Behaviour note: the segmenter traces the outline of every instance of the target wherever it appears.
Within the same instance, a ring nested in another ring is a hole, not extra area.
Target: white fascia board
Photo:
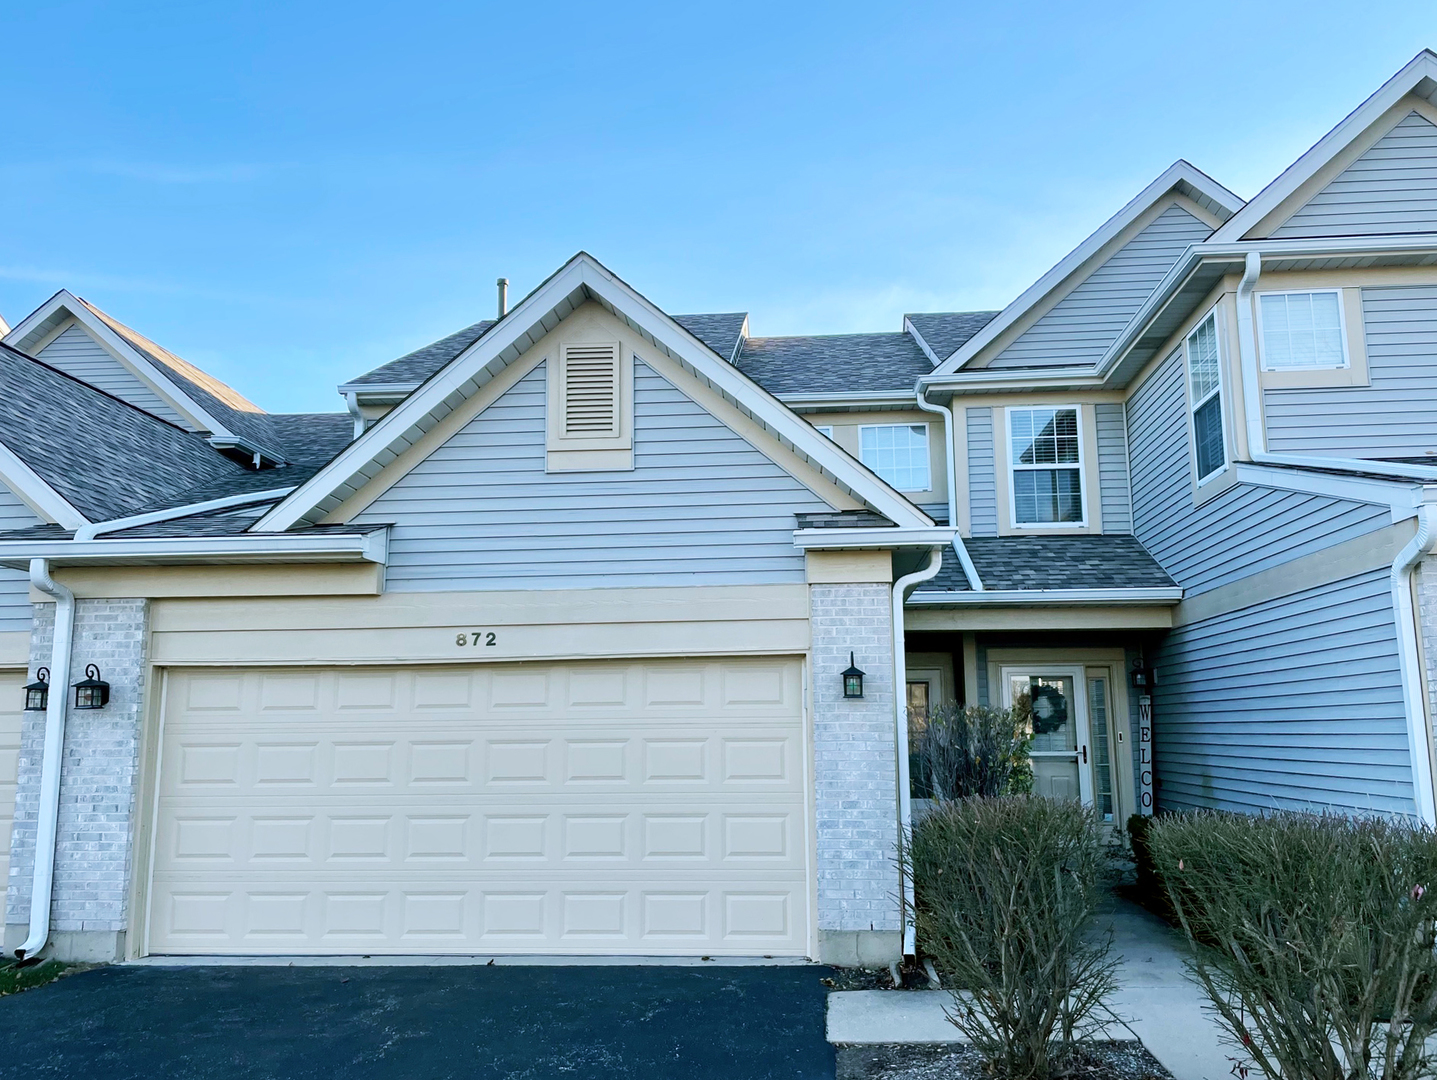
[[[1239,483],[1390,507],[1394,521],[1410,518],[1424,500],[1424,483],[1422,479],[1402,480],[1389,480],[1357,475],[1342,475],[1324,471],[1310,471],[1297,467],[1277,467],[1241,462],[1236,465],[1236,478]],[[1363,463],[1354,459],[1350,466],[1355,473],[1360,471]],[[1437,482],[1437,469],[1433,469],[1434,478],[1427,483]]]
[[[1424,49],[1259,193],[1242,209],[1215,231],[1209,241],[1219,243],[1238,240],[1310,179],[1355,138],[1414,89],[1425,78],[1437,81],[1437,55]]]
[[[29,333],[29,328],[42,322],[61,307],[86,329],[133,368],[136,376],[149,383],[164,396],[182,404],[179,410],[201,429],[214,434],[233,435],[231,431],[203,408],[152,363],[96,316],[89,306],[67,290],[61,290],[12,331],[8,338],[18,341]]]
[[[774,395],[778,401],[791,408],[804,408],[808,409],[886,406],[915,403],[916,395],[913,389],[844,393],[822,393],[778,394]]]
[[[341,396],[346,396],[352,393],[362,396],[371,395],[406,395],[411,393],[422,384],[417,381],[400,383],[349,383],[338,385],[337,390]]]
[[[998,390],[1027,392],[1078,391],[1103,388],[1104,380],[1096,374],[1094,368],[1085,366],[1080,368],[1040,369],[1003,369],[995,370],[983,368],[959,371],[948,375],[921,375],[917,381],[919,388],[937,388],[957,395],[967,393],[991,393]]]
[[[846,550],[889,549],[901,547],[930,547],[951,545],[957,535],[957,529],[940,527],[913,528],[879,526],[866,528],[815,528],[794,530],[794,546],[802,550]]]
[[[808,423],[721,358],[699,340],[587,254],[580,253],[516,306],[493,328],[423,384],[252,528],[256,532],[281,532],[293,526],[388,447],[404,439],[449,395],[456,392],[502,355],[522,333],[534,327],[564,299],[584,286],[609,304],[642,333],[657,341],[714,387],[817,464],[825,472],[881,514],[900,525],[932,527],[930,518]]]
[[[1175,605],[1183,599],[1183,590],[1179,587],[1154,587],[1150,588],[1107,588],[1042,590],[1003,590],[935,592],[914,592],[907,601],[907,606],[1008,606],[1021,605],[1044,606],[1076,606]]]
[[[35,557],[51,560],[53,565],[147,563],[152,564],[174,564],[200,562],[387,562],[387,530],[382,529],[363,534],[283,535],[208,537],[167,537],[78,541],[60,540],[0,541],[0,565],[23,566]]]
[[[73,531],[88,524],[88,519],[82,514],[6,446],[0,442],[0,478],[13,492],[42,516],[62,527]]]
[[[1184,160],[1178,160],[1153,181],[1134,198],[1054,266],[941,364],[933,374],[951,374],[991,343],[1157,201],[1183,181],[1219,204],[1237,210],[1242,201]]]

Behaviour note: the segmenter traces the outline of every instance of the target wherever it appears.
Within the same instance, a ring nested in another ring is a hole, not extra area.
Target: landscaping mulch
[[[831,991],[881,990],[901,989],[906,990],[930,990],[934,988],[930,983],[926,972],[918,962],[909,956],[900,969],[901,984],[895,988],[889,969],[837,968],[832,976],[821,980],[824,986]]]
[[[991,1080],[976,1052],[965,1044],[838,1045],[836,1080]],[[1082,1057],[1064,1076],[1064,1080],[1173,1080],[1171,1075],[1137,1040],[1096,1043],[1082,1051]]]

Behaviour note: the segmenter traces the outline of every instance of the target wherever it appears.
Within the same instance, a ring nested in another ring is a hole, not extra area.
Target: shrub
[[[1029,796],[944,801],[915,825],[907,854],[916,886],[915,918],[920,948],[931,957],[953,991],[949,1019],[986,1060],[991,1071],[1014,1080],[1041,1079],[1063,1068],[1078,1043],[1093,1036],[1112,1015],[1106,1003],[1114,987],[1115,962],[1109,959],[1111,936],[1094,937],[1091,925],[1102,894],[1106,869],[1104,831],[1094,812],[1079,805]]]
[[[991,797],[1032,791],[1032,775],[1028,757],[1030,730],[1012,710],[996,710],[981,706],[961,707],[953,704],[936,707],[924,718],[910,720],[910,768],[917,793],[924,797],[949,800],[976,796]]]
[[[1326,815],[1281,813],[1263,817],[1204,814],[1157,820],[1148,833],[1156,867],[1193,951],[1192,971],[1232,1039],[1271,1080],[1302,1077],[1318,1080],[1402,1080],[1430,1074],[1436,1061],[1423,1044],[1437,1031],[1437,955],[1433,949],[1437,910],[1437,835],[1418,826],[1382,819],[1349,819]]]

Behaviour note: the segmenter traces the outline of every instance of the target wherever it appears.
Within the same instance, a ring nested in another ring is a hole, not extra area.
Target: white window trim
[[[1219,316],[1219,310],[1216,305],[1195,322],[1183,339],[1182,356],[1187,404],[1187,413],[1192,470],[1199,488],[1223,475],[1233,463],[1228,438],[1226,398],[1225,357],[1223,342],[1223,327]],[[1198,463],[1195,415],[1197,410],[1214,396],[1218,397],[1220,427],[1223,444],[1223,463],[1216,469],[1205,475],[1197,475]],[[1217,355],[1217,387],[1199,401],[1194,400],[1191,365],[1189,352],[1191,339],[1210,319],[1213,323],[1215,344]]]
[[[929,423],[916,422],[899,422],[883,424],[865,424],[857,425],[858,439],[858,456],[862,462],[863,433],[867,430],[875,430],[885,428],[912,428],[919,427],[923,428],[924,448],[928,471],[928,486],[921,488],[900,488],[896,485],[890,484],[896,491],[921,493],[933,491],[934,470],[932,464],[932,444]],[[877,470],[864,464],[877,475]],[[832,438],[830,427],[826,433]]]
[[[1255,313],[1257,325],[1257,335],[1262,372],[1294,373],[1346,370],[1352,367],[1347,331],[1346,306],[1341,288],[1310,288],[1305,289],[1270,290],[1255,293]],[[1307,367],[1275,367],[1269,364],[1266,352],[1265,330],[1262,319],[1263,306],[1261,298],[1268,296],[1316,295],[1322,293],[1332,294],[1336,297],[1339,319],[1339,333],[1343,362],[1339,365],[1327,365]]]
[[[1087,468],[1083,408],[1080,404],[1036,404],[1005,406],[1004,411],[1005,436],[1002,451],[1007,477],[1009,526],[1011,530],[1081,530],[1089,527],[1089,485],[1086,473]],[[1012,430],[1012,414],[1017,411],[1030,411],[1034,409],[1073,410],[1076,416],[1078,451],[1078,460],[1076,464],[1017,466],[1013,463]],[[1082,520],[1077,522],[1043,522],[1023,523],[1017,522],[1015,476],[1018,471],[1036,471],[1048,468],[1075,469],[1079,474]]]
[[[816,430],[831,440],[833,439],[833,433],[834,429],[832,425],[815,425]]]

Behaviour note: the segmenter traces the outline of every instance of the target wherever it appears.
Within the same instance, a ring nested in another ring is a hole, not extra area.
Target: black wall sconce
[[[37,670],[37,680],[23,687],[26,693],[24,711],[43,711],[47,710],[49,689],[49,668],[42,667]]]
[[[89,710],[104,708],[109,699],[110,684],[99,678],[100,672],[96,665],[90,664],[86,668],[86,678],[73,686],[75,693],[75,708]]]
[[[1155,673],[1153,669],[1145,664],[1144,659],[1140,658],[1134,663],[1130,673],[1131,684],[1139,694],[1151,695],[1155,686]]]
[[[856,667],[854,660],[854,654],[850,652],[850,666],[842,673],[843,685],[843,695],[845,699],[861,699],[863,695],[863,684],[864,672]]]

